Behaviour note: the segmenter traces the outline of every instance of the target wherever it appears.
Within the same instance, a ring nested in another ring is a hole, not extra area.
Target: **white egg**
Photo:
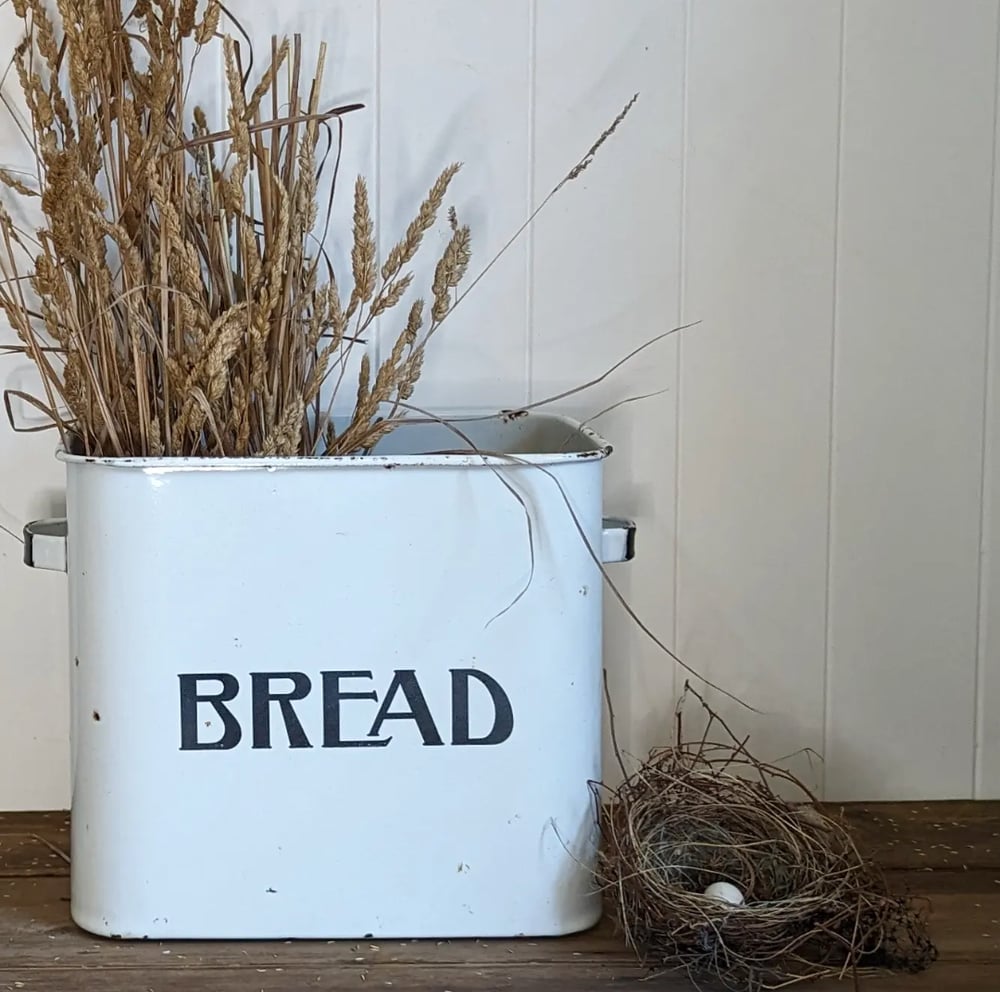
[[[711,898],[734,905],[741,905],[744,901],[744,896],[740,889],[731,883],[725,882],[717,882],[708,886],[704,891],[704,895]]]

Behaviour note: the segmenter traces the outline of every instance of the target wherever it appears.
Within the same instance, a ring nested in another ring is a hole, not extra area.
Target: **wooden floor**
[[[671,992],[693,988],[686,980],[673,977],[640,983],[644,973],[606,923],[584,935],[555,940],[409,942],[292,942],[198,943],[122,942],[98,939],[75,928],[69,916],[68,819],[65,813],[30,814],[0,814],[0,989],[30,992],[105,992],[178,992],[182,989],[214,992],[283,992],[287,990],[412,990],[416,992],[480,992],[509,989],[527,992],[576,992],[629,988]],[[924,975],[882,977],[861,982],[870,991],[935,990],[942,992],[1000,992],[1000,802],[847,806],[861,846],[889,870],[893,885],[931,898],[933,934],[941,959]],[[854,988],[851,981],[808,986],[819,991]]]

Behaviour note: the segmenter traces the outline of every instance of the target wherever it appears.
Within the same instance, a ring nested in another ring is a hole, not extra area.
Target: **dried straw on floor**
[[[891,894],[878,867],[860,855],[844,823],[821,809],[805,787],[785,771],[757,760],[689,686],[686,693],[700,700],[709,718],[705,732],[696,741],[683,741],[679,708],[677,744],[656,751],[602,805],[603,845],[598,877],[612,894],[618,923],[643,963],[654,970],[684,970],[695,983],[716,979],[730,990],[777,989],[803,981],[882,969],[916,972],[926,969],[936,956],[917,900]],[[745,904],[736,907],[703,895],[708,884],[729,881],[745,894]],[[802,793],[796,801],[780,797],[778,791]],[[717,744],[710,737],[720,727],[726,740]]]

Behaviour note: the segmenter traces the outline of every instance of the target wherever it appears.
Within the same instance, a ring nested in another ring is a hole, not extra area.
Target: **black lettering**
[[[371,671],[336,671],[321,673],[323,681],[324,748],[351,747],[383,747],[389,744],[391,737],[384,740],[343,740],[341,736],[341,723],[340,704],[341,700],[362,699],[377,701],[376,691],[360,692],[346,692],[341,689],[340,680],[349,678],[370,680],[374,677]]]
[[[384,720],[394,720],[411,719],[415,721],[420,732],[425,746],[443,746],[443,741],[439,734],[416,677],[415,670],[396,671],[369,733],[369,737],[378,737]],[[396,695],[401,689],[410,708],[408,712],[393,713],[389,712]]]
[[[253,749],[267,749],[271,748],[270,733],[270,705],[278,701],[290,748],[311,748],[310,744],[292,706],[293,702],[302,699],[310,693],[311,683],[307,675],[297,672],[283,673],[251,673],[252,687]],[[294,687],[286,692],[271,692],[270,681],[278,679],[290,680]]]
[[[452,680],[452,744],[461,746],[482,745],[497,745],[503,743],[511,736],[514,724],[512,707],[509,698],[498,682],[486,673],[470,669],[451,670]],[[492,729],[485,737],[470,738],[469,691],[469,681],[473,678],[480,682],[489,692],[494,709],[494,721]]]
[[[180,695],[181,750],[232,749],[238,745],[242,736],[241,725],[225,704],[235,698],[239,690],[238,680],[231,674],[179,674]],[[210,703],[223,722],[223,736],[217,741],[203,742],[199,740],[198,704],[202,702]],[[222,683],[221,691],[215,694],[199,694],[198,682],[215,681]]]

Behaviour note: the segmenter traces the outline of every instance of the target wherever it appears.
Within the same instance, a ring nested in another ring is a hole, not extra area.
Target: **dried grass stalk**
[[[597,873],[613,902],[616,921],[642,962],[655,972],[681,970],[696,984],[711,980],[734,992],[784,988],[804,981],[884,970],[915,972],[927,969],[938,953],[927,935],[922,904],[916,899],[891,893],[879,868],[860,854],[844,821],[822,809],[808,790],[786,771],[757,760],[689,685],[684,696],[696,697],[710,717],[703,736],[684,742],[679,705],[677,743],[656,751],[608,797],[597,786],[603,842]],[[708,885],[721,881],[736,885],[746,895],[743,905],[733,906],[703,894]],[[799,802],[780,797],[776,788],[782,784],[801,794]],[[722,743],[711,741],[716,727],[725,731]]]
[[[45,413],[69,449],[100,456],[225,456],[341,454],[367,449],[396,424],[398,404],[410,396],[421,373],[427,339],[417,340],[425,305],[414,302],[389,358],[374,372],[364,363],[353,415],[339,432],[330,417],[352,353],[407,296],[415,277],[406,268],[437,220],[459,165],[448,165],[433,184],[408,228],[380,265],[364,177],[356,180],[350,294],[343,305],[338,280],[322,244],[336,190],[336,160],[323,153],[328,137],[342,134],[341,119],[359,105],[324,109],[318,103],[326,52],[323,44],[307,83],[300,37],[273,40],[269,61],[252,87],[238,43],[219,33],[221,6],[216,0],[57,1],[58,17],[50,17],[41,0],[18,0],[13,7],[26,28],[13,60],[29,113],[36,177],[0,170],[0,184],[8,197],[37,197],[45,220],[39,231],[22,230],[5,202],[0,204],[0,306],[43,378],[44,397],[17,396]],[[451,311],[469,263],[471,234],[451,213],[452,235],[433,272],[431,330]],[[222,46],[230,108],[224,126],[211,125],[203,108],[186,104],[189,80],[205,50]]]

